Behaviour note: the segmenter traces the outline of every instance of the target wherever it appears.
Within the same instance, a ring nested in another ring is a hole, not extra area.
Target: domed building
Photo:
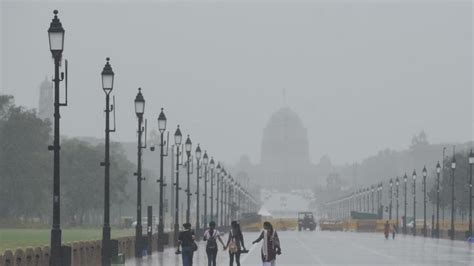
[[[275,112],[271,117],[263,130],[263,134],[261,146],[261,157],[259,163],[252,164],[247,156],[242,156],[236,167],[239,172],[246,173],[250,178],[250,183],[261,188],[272,189],[276,189],[280,191],[289,191],[293,189],[303,189],[312,188],[324,181],[331,168],[331,164],[328,157],[323,157],[320,162],[316,165],[311,162],[309,151],[309,143],[307,130],[299,116],[288,107],[284,107]]]
[[[261,179],[261,185],[269,188],[273,187],[282,190],[286,190],[294,188],[306,188],[309,186],[315,186],[317,173],[315,166],[311,164],[309,153],[309,144],[307,131],[298,115],[289,108],[285,106],[273,114],[264,129],[261,150],[261,161],[259,167],[258,166]]]

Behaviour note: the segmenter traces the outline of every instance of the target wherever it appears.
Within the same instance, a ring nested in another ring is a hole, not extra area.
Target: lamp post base
[[[136,228],[135,246],[135,257],[137,258],[141,258],[142,256],[143,251],[142,250],[142,227],[141,225],[137,225]]]
[[[103,266],[107,266],[111,265],[111,255],[110,246],[111,230],[109,226],[104,226],[103,228],[102,253],[102,264]]]
[[[50,265],[54,266],[58,266],[62,265],[61,252],[61,237],[62,233],[60,228],[53,228],[51,231],[51,248],[50,255],[51,253],[50,261]]]

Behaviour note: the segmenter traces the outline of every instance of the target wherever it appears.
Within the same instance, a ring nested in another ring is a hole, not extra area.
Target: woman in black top
[[[234,256],[237,266],[240,266],[240,255],[242,252],[242,250],[246,250],[244,243],[243,235],[241,231],[240,226],[237,222],[238,221],[232,221],[231,224],[231,230],[229,233],[229,235],[226,247],[227,248],[229,249],[230,262],[229,266],[233,266]]]
[[[181,250],[182,260],[183,266],[192,266],[193,262],[193,254],[195,250],[195,247],[196,243],[194,242],[195,238],[194,230],[193,232],[191,229],[191,224],[186,222],[183,226],[185,230],[180,232],[179,235],[178,239],[178,243],[181,247],[182,251]],[[178,252],[176,253],[179,253],[179,245],[178,248]]]

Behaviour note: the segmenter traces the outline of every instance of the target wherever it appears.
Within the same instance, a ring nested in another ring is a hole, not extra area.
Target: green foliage
[[[52,171],[53,167],[52,154],[46,147],[52,143],[51,126],[49,122],[39,119],[34,111],[14,106],[12,96],[0,96],[0,221],[15,223],[20,220],[24,222],[38,220],[46,222],[51,218],[52,196]],[[77,139],[62,139],[61,145],[61,215],[63,224],[82,224],[86,222],[92,222],[92,217],[99,217],[103,211],[104,168],[99,165],[104,158],[104,144],[94,146]],[[111,143],[111,204],[119,204],[127,198],[125,191],[127,177],[131,176],[134,166],[126,158],[124,152],[119,143]]]

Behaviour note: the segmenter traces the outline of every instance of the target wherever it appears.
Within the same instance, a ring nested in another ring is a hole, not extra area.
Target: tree
[[[47,149],[50,138],[50,127],[49,123],[38,118],[34,111],[14,106],[11,102],[13,98],[3,95],[0,99],[0,117],[1,121],[0,134],[0,198],[0,217],[9,218],[22,218],[40,217],[46,210],[47,203],[45,195],[48,191],[48,187],[51,180],[51,170],[49,166],[51,162],[51,155]]]

